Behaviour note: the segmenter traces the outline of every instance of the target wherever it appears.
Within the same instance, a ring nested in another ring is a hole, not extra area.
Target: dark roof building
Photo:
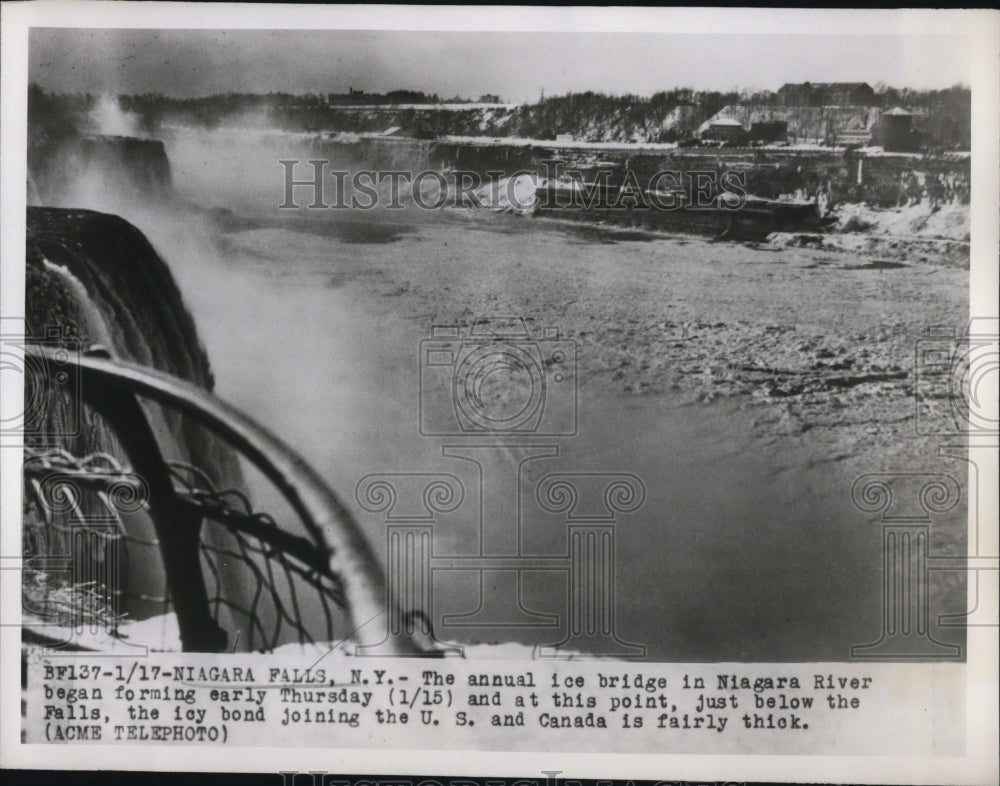
[[[746,140],[746,131],[741,123],[733,118],[724,117],[711,120],[701,134],[701,138],[705,140],[715,140],[727,142],[740,142]]]
[[[881,114],[877,128],[877,139],[886,151],[895,152],[912,152],[918,150],[920,145],[920,136],[914,127],[914,114],[899,107],[895,107]]]
[[[787,140],[788,136],[788,124],[787,120],[775,120],[763,120],[752,123],[748,135],[749,141],[776,142],[783,142]]]

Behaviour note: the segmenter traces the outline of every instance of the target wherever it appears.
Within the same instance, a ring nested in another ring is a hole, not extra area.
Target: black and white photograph
[[[170,752],[157,768],[255,768],[268,761],[315,771],[318,749],[440,752],[441,757],[351,770],[544,776],[541,753],[759,756],[764,779],[781,757],[842,757],[822,779],[988,784],[996,775],[998,263],[997,13],[980,11],[811,12],[692,9],[314,7],[114,3],[4,5],[2,405],[4,756],[86,756],[144,769],[139,750]],[[585,776],[657,772],[655,763],[606,762]],[[551,770],[581,775],[580,762],[553,757]],[[495,757],[457,765],[458,751]],[[714,758],[705,772],[738,777]]]

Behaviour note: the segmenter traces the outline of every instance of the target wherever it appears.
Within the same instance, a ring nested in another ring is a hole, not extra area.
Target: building
[[[854,113],[849,117],[839,117],[831,124],[830,133],[826,141],[830,144],[847,148],[855,148],[867,146],[872,143],[873,129],[877,123],[877,112],[866,111],[858,113]]]
[[[806,82],[802,83],[785,83],[778,91],[779,102],[784,106],[874,106],[878,104],[873,88],[867,83],[862,82],[856,83],[815,83]]]
[[[788,135],[788,122],[785,120],[760,120],[762,121],[753,122],[748,133],[748,141],[771,142],[782,142],[787,141]]]
[[[349,87],[349,91],[347,94],[339,93],[331,93],[327,94],[326,99],[327,104],[345,104],[364,103],[371,97],[366,97],[365,91],[360,89]]]
[[[876,138],[885,150],[891,152],[912,152],[918,150],[920,146],[920,136],[914,127],[914,114],[899,107],[895,107],[881,114],[878,122]]]
[[[836,136],[834,144],[841,147],[852,148],[863,147],[869,145],[872,140],[872,131],[864,129],[846,129],[839,132]]]
[[[733,118],[722,117],[710,121],[701,134],[701,140],[711,140],[732,143],[738,143],[745,142],[747,138],[747,133],[741,123]]]

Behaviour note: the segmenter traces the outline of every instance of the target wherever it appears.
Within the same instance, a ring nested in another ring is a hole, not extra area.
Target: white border
[[[339,28],[344,29],[551,31],[852,35],[954,34],[968,36],[973,67],[972,314],[996,317],[998,281],[997,249],[1000,245],[1000,88],[997,71],[1000,48],[1000,15],[991,11],[671,9],[494,7],[330,6],[283,6],[216,4],[73,2],[39,2],[3,5],[0,86],[3,104],[2,141],[2,268],[0,272],[0,312],[4,317],[23,315],[26,153],[27,31],[30,26],[269,29]],[[443,776],[497,775],[539,778],[543,770],[561,769],[563,778],[597,777],[738,780],[906,782],[952,784],[997,782],[997,629],[969,629],[967,755],[962,758],[635,755],[406,751],[253,749],[93,746],[82,747],[28,746],[19,743],[20,680],[19,658],[0,658],[0,762],[7,767],[237,771],[394,772]],[[0,453],[4,492],[0,497],[0,554],[19,554],[20,497],[20,450],[5,447]],[[19,597],[18,571],[0,570],[0,592],[4,598]],[[0,627],[0,652],[18,651],[18,627]],[[18,604],[0,603],[1,622],[17,624]],[[996,509],[981,511],[982,521],[996,527]],[[997,609],[996,580],[984,582],[992,595],[988,600]],[[17,386],[1,391],[17,403],[23,391]]]

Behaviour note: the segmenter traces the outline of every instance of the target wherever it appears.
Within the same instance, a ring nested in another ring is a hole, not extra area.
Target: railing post
[[[93,378],[80,387],[84,401],[105,419],[121,442],[135,473],[146,481],[149,491],[149,511],[160,545],[170,597],[177,615],[183,651],[218,652],[225,650],[228,637],[211,615],[206,587],[201,567],[200,546],[201,515],[195,510],[184,504],[175,493],[168,468],[146,417],[135,395]]]

